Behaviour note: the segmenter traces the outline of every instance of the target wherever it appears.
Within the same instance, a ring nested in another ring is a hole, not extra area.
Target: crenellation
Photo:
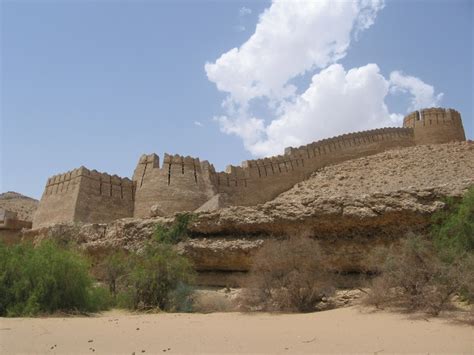
[[[189,156],[164,154],[162,168],[157,154],[145,154],[141,156],[131,179],[87,169],[82,167],[48,178],[42,199],[34,220],[34,227],[56,222],[73,221],[100,223],[123,217],[144,217],[149,215],[152,206],[156,205],[163,216],[182,211],[194,211],[217,194],[224,193],[227,205],[253,205],[266,202],[306,178],[314,171],[328,165],[381,152],[388,149],[424,144],[429,144],[465,140],[465,136],[460,113],[452,109],[428,108],[408,114],[403,121],[403,127],[390,127],[350,133],[324,139],[302,146],[285,148],[284,154],[266,158],[243,161],[240,166],[229,165],[224,172],[217,172],[211,163]]]

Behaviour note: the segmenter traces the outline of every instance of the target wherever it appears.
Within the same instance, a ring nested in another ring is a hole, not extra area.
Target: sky
[[[238,165],[244,160],[283,153],[284,148],[350,132],[389,126],[400,126],[404,115],[419,108],[435,106],[454,108],[461,112],[467,137],[474,139],[473,74],[474,7],[472,1],[450,0],[443,1],[373,0],[336,1],[216,1],[14,0],[0,0],[1,21],[0,88],[0,192],[13,190],[39,199],[49,176],[83,166],[130,178],[141,154],[155,152],[162,158],[164,153],[187,155],[210,161],[220,171],[230,164]]]

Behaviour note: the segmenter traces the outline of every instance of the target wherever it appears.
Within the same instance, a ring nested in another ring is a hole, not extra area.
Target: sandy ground
[[[99,354],[186,353],[369,353],[444,353],[449,354],[474,353],[474,327],[445,319],[433,318],[428,320],[399,314],[380,312],[374,313],[355,307],[351,307],[316,313],[287,315],[225,313],[203,314],[158,314],[136,315],[113,311],[94,317],[38,318],[0,318],[0,354],[37,353],[95,353]]]

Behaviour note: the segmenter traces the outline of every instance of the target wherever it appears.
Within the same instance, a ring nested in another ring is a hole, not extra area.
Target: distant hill
[[[33,215],[37,208],[39,201],[30,197],[21,194],[13,191],[8,191],[0,194],[0,207],[17,213],[19,219],[28,221],[32,221]]]

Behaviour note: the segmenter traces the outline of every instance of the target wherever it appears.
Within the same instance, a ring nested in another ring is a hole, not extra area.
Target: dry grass
[[[334,290],[333,283],[330,274],[327,270],[317,242],[309,238],[303,237],[296,237],[288,239],[267,241],[260,251],[256,255],[254,264],[251,269],[246,289],[243,293],[241,303],[246,310],[255,310],[301,312],[308,312],[315,311],[318,304],[325,298],[333,294]]]
[[[372,269],[376,269],[380,274],[373,282],[370,292],[366,299],[366,303],[379,307],[395,307],[410,311],[423,311],[436,317],[441,311],[452,307],[451,300],[454,295],[459,293],[468,286],[473,277],[474,270],[466,265],[467,259],[457,260],[449,264],[441,261],[437,256],[430,243],[418,237],[409,237],[397,247],[380,249],[371,257]]]

